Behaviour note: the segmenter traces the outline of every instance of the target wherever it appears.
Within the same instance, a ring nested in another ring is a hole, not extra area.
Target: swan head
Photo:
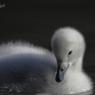
[[[77,61],[80,59],[82,59],[85,51],[85,41],[83,35],[77,30],[73,28],[69,27],[63,27],[65,28],[61,28],[57,30],[56,30],[52,38],[51,43],[52,49],[56,57],[57,61],[58,69],[57,67],[56,81],[59,82],[63,80],[64,78],[64,76],[67,70],[71,68],[69,67],[74,67],[78,65],[79,66],[79,63],[81,66],[81,62]],[[80,69],[79,67],[77,69],[79,68]]]

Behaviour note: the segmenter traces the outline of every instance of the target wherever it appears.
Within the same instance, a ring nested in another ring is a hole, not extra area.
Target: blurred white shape
[[[4,4],[0,4],[0,8],[3,8],[7,6]]]

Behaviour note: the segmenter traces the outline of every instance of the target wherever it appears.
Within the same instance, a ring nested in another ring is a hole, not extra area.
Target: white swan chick
[[[61,81],[61,84],[59,83],[61,86],[62,84],[62,89],[60,90],[64,91],[61,93],[68,94],[73,94],[77,93],[84,92],[91,90],[92,90],[93,86],[92,87],[92,82],[90,78],[91,77],[88,77],[83,70],[82,66],[83,64],[83,59],[85,51],[86,45],[83,35],[77,30],[73,28],[69,27],[64,27],[66,28],[61,28],[57,30],[54,34],[52,38],[52,42],[51,43],[53,51],[58,61],[58,67],[56,80],[59,82]]]

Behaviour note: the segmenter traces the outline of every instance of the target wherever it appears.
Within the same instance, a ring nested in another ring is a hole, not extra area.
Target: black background
[[[85,37],[87,45],[86,54],[85,53],[84,64],[84,68],[87,73],[91,76],[94,81],[95,79],[95,37],[95,6],[94,2],[89,1],[91,2],[80,0],[38,0],[10,0],[5,2],[6,3],[6,7],[0,9],[0,43],[11,41],[21,40],[24,41],[28,41],[36,45],[38,45],[47,48],[51,50],[50,43],[51,38],[55,30],[61,27],[70,26],[71,26],[81,31]]]

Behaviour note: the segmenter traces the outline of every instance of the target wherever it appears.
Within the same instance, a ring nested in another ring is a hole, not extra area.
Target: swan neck
[[[82,71],[83,59],[81,56],[80,58],[77,59],[79,60],[76,60],[74,68],[78,71]]]

